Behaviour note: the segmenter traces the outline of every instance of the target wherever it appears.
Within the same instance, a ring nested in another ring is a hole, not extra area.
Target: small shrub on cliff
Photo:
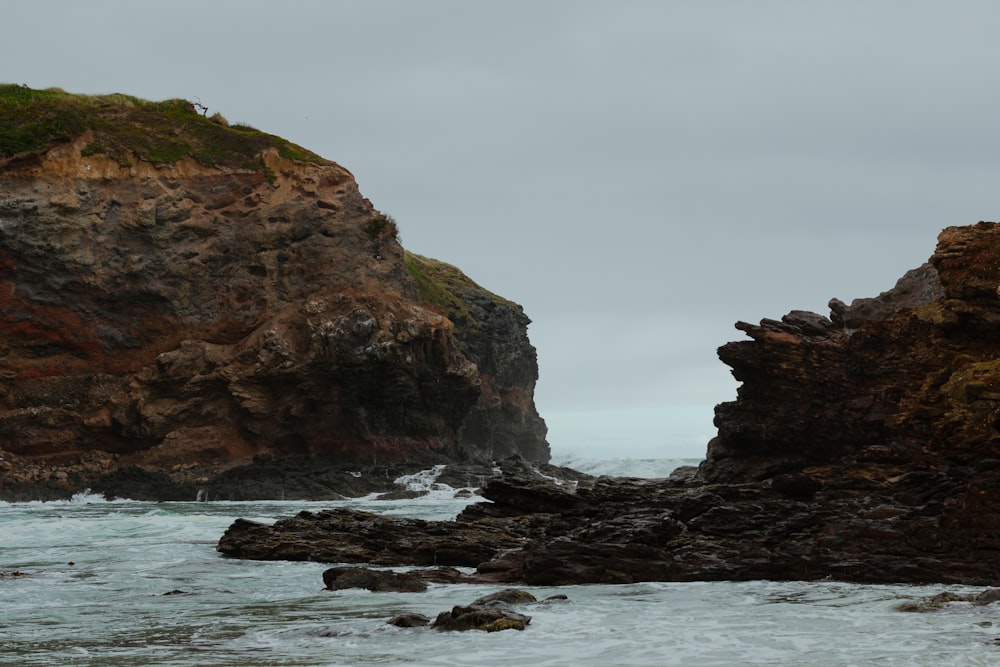
[[[388,238],[391,238],[398,241],[398,226],[395,220],[391,216],[381,213],[377,213],[366,222],[365,230],[371,240],[375,241]]]

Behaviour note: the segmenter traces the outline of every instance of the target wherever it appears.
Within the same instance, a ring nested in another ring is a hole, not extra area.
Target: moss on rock
[[[210,118],[200,113],[193,103],[180,99],[153,102],[122,94],[94,95],[69,94],[59,89],[37,90],[21,85],[0,84],[0,116],[5,120],[0,126],[0,161],[38,157],[53,147],[76,140],[90,131],[90,139],[81,152],[85,155],[103,154],[124,166],[131,165],[136,159],[156,164],[170,164],[187,157],[205,165],[266,171],[259,155],[269,149],[274,149],[284,158],[322,164],[333,164],[313,153],[282,138],[242,125],[229,125],[218,120],[222,117],[219,113]]]

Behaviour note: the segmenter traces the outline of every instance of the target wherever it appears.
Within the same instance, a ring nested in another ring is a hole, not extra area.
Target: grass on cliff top
[[[243,169],[264,169],[258,157],[262,151],[274,147],[282,157],[301,161],[325,164],[331,163],[317,155],[282,138],[242,125],[229,126],[221,115],[206,117],[192,103],[180,99],[152,102],[121,94],[99,95],[70,94],[58,89],[38,90],[15,84],[0,84],[0,159],[39,157],[54,146],[74,140],[89,130],[93,132],[93,138],[82,151],[84,155],[104,154],[124,166],[131,165],[133,157],[156,164],[170,164],[188,156],[207,166],[220,166]]]
[[[407,268],[417,285],[421,299],[435,307],[453,321],[470,319],[468,303],[462,296],[462,291],[473,290],[487,295],[498,304],[512,304],[511,302],[483,288],[473,281],[455,266],[419,255],[405,250],[404,257]]]

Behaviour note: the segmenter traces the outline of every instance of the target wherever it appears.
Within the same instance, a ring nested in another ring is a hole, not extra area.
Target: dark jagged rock
[[[117,494],[127,486],[134,497],[173,498],[190,494],[194,485],[211,497],[316,497],[349,495],[348,486],[284,474],[283,462],[309,458],[314,469],[334,463],[373,466],[400,461],[487,461],[516,452],[540,462],[548,459],[545,427],[532,402],[538,366],[522,308],[483,289],[454,267],[403,251],[394,221],[365,200],[348,170],[278,137],[202,115],[183,99],[155,103],[120,95],[91,97],[0,84],[0,412],[0,439],[8,466],[0,466],[0,498],[67,496],[86,487]],[[221,475],[235,466],[244,468],[242,477]],[[270,457],[270,464],[251,463],[255,456]],[[149,473],[147,488],[135,468]]]
[[[917,308],[944,297],[944,291],[936,268],[929,262],[917,268],[909,271],[900,279],[892,289],[872,298],[855,299],[849,306],[840,300],[835,298],[828,303],[831,311],[830,319],[834,324],[848,331],[853,331],[869,320],[891,316],[905,308]]]
[[[494,632],[512,629],[523,631],[530,622],[532,617],[508,609],[496,607],[456,606],[450,611],[440,613],[431,626],[437,631],[458,631],[477,630],[489,632]]]
[[[513,610],[511,606],[535,603],[536,599],[530,592],[514,589],[506,589],[478,599],[468,606],[454,606],[452,610],[440,613],[431,626],[437,631],[460,631],[475,630],[494,632],[511,629],[524,630],[531,621],[531,617]],[[429,624],[429,619],[421,614],[403,614],[390,619],[387,623],[401,627],[422,627]]]
[[[984,606],[997,603],[1000,599],[1000,589],[991,588],[976,594],[960,594],[947,591],[941,592],[921,601],[904,603],[897,606],[896,610],[904,612],[926,612],[937,611],[948,607],[952,602],[960,602],[969,603],[975,606]]]
[[[327,590],[339,590],[355,588],[361,588],[376,592],[421,592],[427,589],[426,583],[418,576],[412,573],[398,573],[390,571],[356,567],[340,567],[327,569],[323,574],[323,582]]]
[[[489,459],[502,459],[517,454],[535,461],[548,461],[549,453],[545,440],[546,428],[534,407],[533,392],[538,375],[536,355],[526,336],[529,320],[520,306],[485,290],[471,281],[455,267],[410,253],[405,260],[423,298],[433,304],[455,324],[455,337],[463,354],[477,365],[482,383],[478,402],[465,417],[460,436],[461,442],[477,451],[485,450]]]
[[[505,525],[492,526],[486,523],[478,524],[471,529],[455,522],[440,522],[382,516],[350,509],[335,509],[313,513],[305,512],[269,525],[238,519],[219,541],[218,550],[226,555],[264,560],[305,560],[322,562],[361,563],[384,566],[411,565],[434,566],[441,565],[473,567],[494,556],[498,549],[517,549],[526,539],[515,534]]]
[[[394,617],[388,621],[388,624],[400,627],[408,628],[413,627],[424,627],[430,624],[430,620],[427,616],[417,613],[406,613]]]
[[[470,606],[506,606],[518,604],[527,604],[537,602],[537,598],[529,592],[518,589],[508,588],[476,599]]]
[[[600,479],[563,484],[513,468],[485,484],[483,494],[491,503],[470,506],[453,522],[428,522],[419,530],[428,540],[440,535],[442,542],[402,553],[417,537],[393,529],[395,519],[368,517],[365,554],[400,564],[428,564],[428,554],[449,544],[476,544],[476,550],[463,564],[478,560],[475,581],[544,585],[670,580],[831,579],[865,582],[996,584],[1000,571],[1000,360],[1000,224],[945,228],[931,261],[874,302],[835,307],[834,320],[795,310],[779,320],[737,324],[751,339],[723,345],[718,354],[741,383],[736,400],[716,407],[717,437],[710,442],[704,463],[663,480]],[[283,553],[289,544],[310,544],[326,536],[336,547],[329,552],[337,559],[357,538],[347,532],[323,531],[319,515],[267,529],[234,524],[219,549],[254,558]]]
[[[450,611],[440,613],[432,625],[434,629],[441,631],[459,631],[476,630],[493,632],[511,629],[524,630],[531,621],[531,617],[511,609],[512,605],[533,603],[537,600],[530,592],[514,589],[506,589],[499,592],[481,597],[468,606],[456,606]]]
[[[329,590],[339,590],[351,588],[362,588],[376,592],[424,592],[430,583],[446,584],[465,583],[469,581],[469,577],[456,568],[446,567],[423,568],[401,573],[362,567],[339,567],[326,570],[323,574],[324,586]]]

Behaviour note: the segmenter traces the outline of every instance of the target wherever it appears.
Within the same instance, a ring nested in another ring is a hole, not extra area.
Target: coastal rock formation
[[[431,626],[437,631],[459,631],[478,630],[488,632],[495,632],[511,629],[524,630],[532,618],[512,609],[513,605],[536,603],[536,598],[526,591],[507,589],[478,599],[468,606],[457,605],[449,611],[441,612]],[[431,624],[430,618],[414,612],[395,616],[387,622],[398,627],[424,627]]]
[[[658,580],[834,579],[862,582],[934,582],[991,585],[1000,577],[1000,380],[1000,224],[985,223],[944,229],[929,264],[907,275],[897,287],[872,300],[832,303],[833,318],[794,310],[780,320],[736,324],[751,339],[722,346],[718,353],[741,383],[736,400],[716,407],[717,432],[700,467],[677,470],[668,480],[600,479],[561,485],[515,472],[489,482],[482,493],[491,502],[471,505],[454,521],[428,524],[423,531],[428,541],[440,536],[441,544],[422,543],[421,554],[475,538],[479,548],[460,565],[481,558],[472,580],[547,585]],[[252,558],[284,557],[282,545],[341,539],[322,530],[323,516],[285,521],[266,527],[233,525],[218,545],[221,552]],[[368,557],[389,564],[425,564],[428,558],[396,560],[371,554],[398,554],[399,543],[391,536],[385,544],[367,544]],[[390,520],[369,515],[376,526]]]
[[[398,573],[386,570],[373,570],[369,568],[343,567],[324,570],[323,579],[326,590],[340,590],[356,588],[360,588],[376,592],[424,592],[428,585],[418,575],[411,573]]]
[[[203,115],[183,100],[153,103],[119,95],[92,97],[0,85],[0,438],[7,489],[49,485],[63,493],[100,484],[101,476],[130,468],[157,473],[179,482],[207,482],[220,471],[262,456],[272,461],[295,457],[370,464],[438,452],[443,460],[480,459],[515,453],[546,461],[545,427],[534,408],[535,353],[526,336],[527,319],[520,307],[479,287],[453,267],[403,251],[395,222],[362,197],[354,178],[346,169],[279,138]]]
[[[535,603],[536,597],[524,590],[506,589],[496,593],[481,597],[468,606],[455,606],[452,610],[440,613],[432,624],[433,629],[440,631],[460,631],[475,630],[494,632],[511,629],[524,630],[531,621],[531,617],[513,610],[512,605]]]

